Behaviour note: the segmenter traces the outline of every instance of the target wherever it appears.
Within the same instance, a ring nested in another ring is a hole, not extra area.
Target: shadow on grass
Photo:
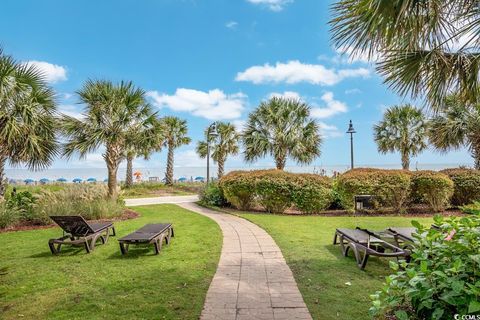
[[[160,254],[156,255],[154,251],[153,245],[148,247],[144,246],[130,246],[130,247],[127,254],[122,255],[120,249],[120,248],[113,254],[108,257],[108,259],[118,259],[122,260],[127,259],[137,259],[143,257],[160,257],[163,252],[163,248],[160,252]]]

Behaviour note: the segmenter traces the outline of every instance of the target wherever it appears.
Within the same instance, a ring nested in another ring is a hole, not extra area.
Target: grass
[[[154,197],[172,195],[190,195],[197,194],[203,188],[204,184],[202,183],[176,183],[172,186],[167,186],[163,183],[153,182],[145,182],[141,183],[135,183],[132,187],[128,188],[122,188],[122,196],[125,198],[131,198]]]
[[[262,214],[250,214],[242,213],[238,215],[255,223],[266,230],[275,240],[281,249],[285,258],[293,273],[306,303],[314,319],[330,320],[337,319],[369,319],[368,310],[371,304],[369,296],[381,287],[385,277],[390,273],[388,262],[377,258],[370,258],[365,271],[359,270],[353,257],[344,258],[339,247],[332,245],[333,236],[336,228],[343,227],[347,228],[364,227],[374,230],[379,230],[391,226],[411,226],[410,222],[413,218],[399,217],[332,217],[310,216],[289,216]],[[420,223],[428,224],[432,222],[431,218],[416,218]]]
[[[201,311],[208,287],[216,269],[220,253],[222,241],[221,232],[216,223],[207,218],[172,205],[158,205],[133,208],[141,214],[140,218],[115,223],[118,236],[123,236],[147,223],[160,222],[172,222],[175,229],[175,235],[170,246],[165,246],[159,256],[153,255],[153,248],[145,249],[132,247],[127,256],[121,256],[116,238],[110,238],[108,245],[99,245],[93,253],[88,255],[79,248],[67,248],[58,256],[52,256],[47,245],[47,239],[61,235],[60,229],[56,228],[31,231],[12,232],[0,234],[0,242],[2,246],[0,253],[0,267],[8,267],[8,275],[0,277],[1,285],[0,291],[7,294],[0,301],[0,312],[2,319],[16,319],[21,317],[28,319],[198,319]]]
[[[13,185],[9,184],[6,190],[6,194],[11,194],[13,188],[16,188],[17,192],[28,191],[33,194],[39,193],[40,191],[45,190],[51,191],[53,192],[65,189],[66,184],[58,183],[53,183],[55,184],[35,185]]]

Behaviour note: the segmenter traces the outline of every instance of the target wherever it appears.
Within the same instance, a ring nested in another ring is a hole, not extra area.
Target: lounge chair
[[[119,243],[122,255],[127,254],[130,245],[147,245],[154,244],[155,254],[159,254],[161,250],[163,241],[164,239],[167,245],[170,243],[171,237],[174,237],[174,231],[172,226],[169,222],[165,224],[147,224],[134,232],[127,235],[119,239]]]
[[[84,246],[88,254],[89,253],[94,250],[97,240],[100,239],[104,245],[107,242],[110,235],[110,229],[112,232],[111,236],[115,236],[115,229],[112,222],[95,222],[97,223],[88,222],[82,217],[78,215],[73,216],[51,216],[49,217],[63,229],[63,236],[59,238],[49,240],[49,246],[52,254],[59,254],[62,245]]]
[[[392,234],[394,238],[396,243],[399,247],[406,248],[410,248],[415,241],[416,240],[414,234],[417,234],[417,229],[413,227],[391,227],[386,230],[386,231],[391,234]],[[433,229],[439,230],[441,228],[433,223],[430,228]]]
[[[381,236],[370,231],[358,228],[356,229],[336,229],[333,244],[339,243],[341,247],[344,257],[348,256],[349,249],[353,250],[357,264],[360,269],[364,269],[367,263],[369,256],[388,257],[403,258],[408,259],[410,255],[409,251],[398,247],[381,239]]]

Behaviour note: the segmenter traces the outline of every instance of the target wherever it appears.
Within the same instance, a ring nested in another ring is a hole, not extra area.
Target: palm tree
[[[216,127],[218,135],[214,137],[210,136],[207,129],[205,133],[206,139],[205,141],[199,141],[196,148],[197,152],[201,158],[206,158],[207,154],[207,138],[212,149],[212,158],[218,165],[218,178],[222,177],[224,173],[224,165],[228,156],[238,154],[239,150],[238,144],[240,139],[240,136],[235,127],[232,123],[217,122]]]
[[[410,105],[402,105],[400,106],[394,106],[388,109],[383,116],[383,120],[374,126],[374,139],[377,144],[378,151],[384,154],[397,151],[401,153],[402,168],[408,171],[410,163],[410,157],[417,155],[427,147],[426,141],[427,137],[427,123],[422,111]]]
[[[169,116],[162,119],[163,131],[165,139],[164,140],[163,145],[168,148],[167,165],[165,179],[165,185],[172,185],[173,183],[174,150],[175,149],[183,145],[189,144],[192,140],[187,136],[188,130],[186,120],[179,119],[178,117]]]
[[[443,104],[438,107],[439,111],[430,121],[429,139],[436,149],[444,152],[461,148],[462,147],[468,147],[474,160],[476,170],[480,168],[480,104],[467,104],[463,103],[454,95],[446,98]]]
[[[378,70],[385,76],[385,81],[396,91],[402,95],[410,93],[414,98],[425,94],[433,106],[441,102],[451,91],[459,92],[459,97],[464,101],[475,103],[479,100],[480,41],[477,40],[480,23],[478,0],[461,0],[451,1],[439,0],[419,1],[349,0],[338,0],[332,7],[333,17],[331,21],[334,45],[354,57],[364,56],[377,59]]]
[[[141,128],[135,127],[131,127],[127,135],[125,156],[127,164],[125,183],[125,187],[128,188],[133,185],[133,160],[138,157],[142,156],[145,160],[149,159],[152,152],[158,151],[162,148],[159,147],[164,139],[163,134],[163,129],[159,119],[155,118],[150,126]]]
[[[287,99],[279,97],[274,97],[269,100],[261,103],[259,107],[249,115],[247,124],[242,134],[245,148],[244,154],[246,161],[251,162],[267,155],[273,156],[277,169],[283,170],[285,166],[287,157],[291,157],[297,162],[301,164],[306,164],[311,163],[314,159],[320,155],[320,148],[322,140],[319,134],[319,128],[317,123],[310,118],[310,108],[306,103],[293,99]]]
[[[10,56],[4,54],[0,47],[0,198],[5,194],[4,168],[7,162],[13,165],[24,164],[31,170],[43,169],[49,166],[57,154],[56,125],[56,111],[55,96],[53,90],[47,86],[44,75],[35,67],[19,63]]]
[[[116,85],[109,81],[103,81],[87,80],[78,94],[81,102],[86,105],[83,118],[78,119],[68,116],[63,116],[62,127],[65,135],[68,140],[64,147],[64,155],[68,158],[78,152],[80,157],[84,157],[89,153],[93,152],[101,146],[106,147],[103,154],[108,170],[108,196],[114,199],[117,195],[117,175],[119,164],[123,160],[128,144],[128,136],[130,132],[152,127],[156,118],[150,105],[145,102],[145,92],[141,89],[137,88],[130,82],[122,82]]]

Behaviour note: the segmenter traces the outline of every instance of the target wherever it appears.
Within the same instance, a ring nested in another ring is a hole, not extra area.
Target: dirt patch
[[[31,225],[25,224],[27,225],[23,225],[11,226],[9,227],[4,229],[0,229],[0,233],[12,232],[19,231],[38,230],[51,228],[57,226],[56,224],[42,225]],[[109,219],[92,220],[92,222],[101,221],[121,221],[125,220],[134,219],[140,216],[140,214],[133,210],[126,208],[128,209],[124,209],[124,211],[122,215],[121,216]]]

